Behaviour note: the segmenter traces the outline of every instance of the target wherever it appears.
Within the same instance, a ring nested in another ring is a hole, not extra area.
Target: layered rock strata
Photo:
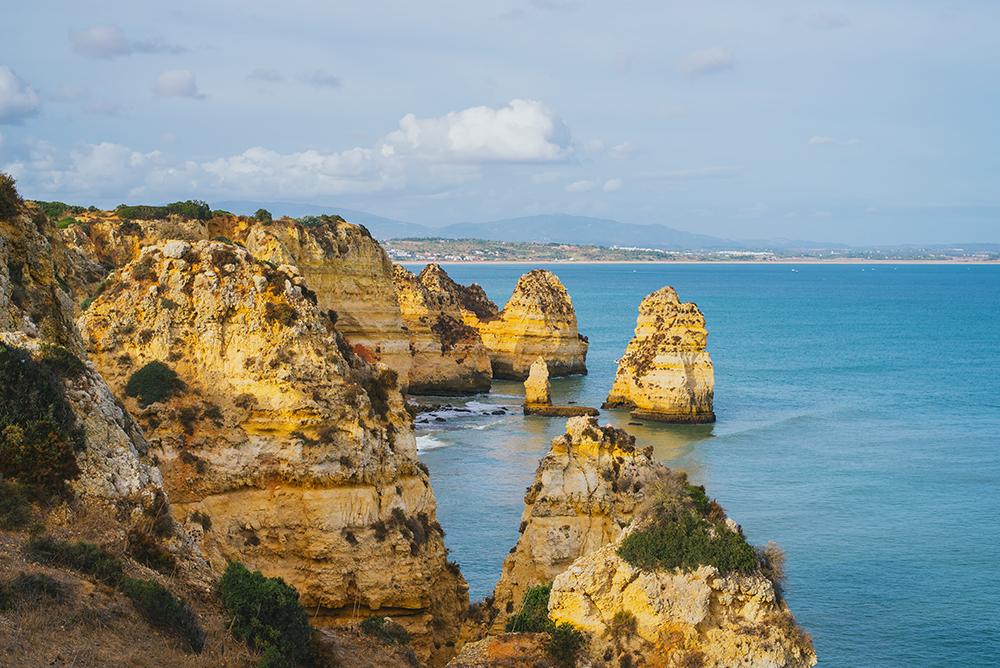
[[[694,303],[681,303],[673,287],[665,287],[642,299],[634,335],[619,363],[614,384],[603,407],[630,409],[634,418],[663,422],[684,423],[710,423],[716,421],[713,409],[714,373],[710,355],[706,350],[707,334],[704,317]]]
[[[502,632],[507,616],[516,611],[526,590],[550,582],[579,558],[592,553],[615,539],[629,522],[644,498],[646,484],[667,472],[666,466],[652,460],[652,449],[636,450],[634,437],[612,427],[600,427],[593,417],[574,417],[567,420],[566,433],[552,440],[551,449],[541,461],[532,484],[527,490],[520,529],[521,535],[513,551],[504,561],[502,574],[494,593],[494,605],[499,613],[493,624],[493,633]]]
[[[394,268],[393,280],[397,293],[404,326],[408,331],[411,360],[408,388],[409,394],[454,395],[471,394],[489,391],[492,378],[490,358],[477,330],[464,322],[461,307],[453,292],[442,288],[437,265],[429,265],[417,276],[397,264]]]
[[[544,358],[539,356],[531,366],[528,378],[525,382],[525,401],[523,407],[523,414],[551,417],[597,416],[599,412],[597,409],[580,406],[553,406],[551,402],[550,387],[547,365]]]
[[[145,426],[151,452],[158,460],[176,518],[186,526],[217,573],[232,559],[294,585],[316,623],[337,623],[373,613],[392,616],[414,634],[417,653],[439,666],[452,654],[458,616],[467,604],[467,587],[457,569],[448,564],[426,470],[417,459],[413,432],[393,371],[355,354],[334,327],[335,316],[320,307],[299,270],[287,264],[276,269],[240,248],[222,243],[176,241],[143,249],[135,261],[113,274],[107,287],[78,321],[92,358],[117,393],[139,395],[124,401]],[[159,362],[168,368],[139,389],[128,385],[149,362]],[[143,392],[163,392],[167,395],[150,401]]]
[[[479,321],[477,326],[483,341],[490,352],[494,377],[524,381],[528,376],[531,364],[540,356],[544,358],[553,377],[587,373],[586,365],[587,339],[578,333],[576,315],[569,294],[556,276],[547,270],[535,269],[520,277],[512,296],[495,318]]]
[[[578,560],[554,579],[549,602],[549,616],[555,623],[570,623],[589,637],[589,655],[624,658],[636,665],[689,665],[761,668],[803,668],[818,663],[810,638],[796,624],[789,610],[771,581],[762,575],[722,575],[714,566],[703,566],[691,572],[638,569],[620,558],[616,552],[624,535],[616,541]]]

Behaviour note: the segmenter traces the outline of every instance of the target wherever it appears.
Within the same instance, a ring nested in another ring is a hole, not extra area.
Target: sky
[[[564,212],[671,228],[734,239],[790,238],[864,245],[1000,242],[1000,3],[993,1],[703,0],[699,2],[562,0],[382,2],[175,0],[167,3],[39,0],[7,4],[0,27],[0,171],[11,173],[25,198],[109,207],[188,200],[316,203],[434,226]]]

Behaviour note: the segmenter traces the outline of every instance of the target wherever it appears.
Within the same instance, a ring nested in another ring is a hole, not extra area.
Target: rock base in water
[[[524,404],[523,409],[524,415],[532,415],[548,417],[566,417],[589,416],[595,416],[599,415],[599,409],[580,406],[556,406],[544,404]]]
[[[650,421],[654,421],[663,423],[684,424],[707,424],[716,422],[716,417],[713,411],[694,413],[663,413],[651,411],[635,410],[630,413],[630,417]]]

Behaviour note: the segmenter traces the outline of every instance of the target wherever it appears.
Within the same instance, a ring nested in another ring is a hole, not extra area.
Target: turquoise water
[[[1000,644],[1000,266],[857,265],[551,265],[572,295],[581,332],[589,337],[588,376],[553,380],[554,401],[599,406],[612,384],[616,362],[631,337],[641,297],[665,285],[674,285],[683,301],[695,301],[706,316],[716,377],[715,408],[719,422],[710,426],[628,425],[628,413],[602,410],[601,421],[628,429],[642,445],[653,445],[658,458],[708,487],[756,545],[774,539],[788,552],[789,607],[814,638],[821,666],[997,666]],[[524,492],[552,437],[563,432],[564,420],[520,416],[521,384],[498,382],[491,393],[468,400],[438,399],[472,412],[443,411],[418,428],[421,457],[429,466],[452,559],[460,562],[474,601],[491,593],[508,550],[516,543]],[[501,306],[526,268],[522,265],[447,265],[447,272],[460,283],[479,282]],[[507,415],[491,415],[500,406],[508,407]]]

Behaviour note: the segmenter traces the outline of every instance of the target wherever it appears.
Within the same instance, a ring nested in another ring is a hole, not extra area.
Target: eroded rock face
[[[524,383],[525,389],[525,404],[547,406],[551,405],[550,385],[547,365],[543,357],[539,356],[531,365],[528,378]]]
[[[404,326],[408,331],[411,360],[408,389],[409,394],[455,395],[489,392],[492,378],[490,358],[477,330],[464,322],[461,307],[453,292],[441,287],[441,273],[446,280],[448,276],[436,265],[429,265],[417,276],[395,264],[392,278],[397,291]]]
[[[691,665],[764,668],[814,666],[817,661],[810,638],[797,626],[787,606],[768,579],[760,575],[721,575],[715,567],[705,565],[692,572],[639,570],[621,559],[616,552],[622,538],[580,559],[555,578],[549,600],[549,617],[556,623],[568,622],[588,635],[590,656],[642,658],[651,665]],[[614,617],[628,612],[634,621],[625,627]]]
[[[509,633],[491,637],[464,645],[459,655],[447,664],[447,668],[557,668],[560,664],[547,654],[546,647],[549,641],[549,635],[544,633]]]
[[[651,449],[636,451],[634,437],[612,427],[600,427],[594,417],[574,417],[567,420],[567,433],[554,439],[550,450],[539,464],[533,484],[527,490],[519,540],[514,551],[504,561],[502,574],[494,592],[495,606],[499,613],[493,624],[493,632],[502,632],[507,616],[518,609],[524,592],[532,587],[550,582],[578,558],[592,553],[615,539],[629,522],[643,498],[646,483],[666,473],[666,467],[652,460]]]
[[[417,653],[439,666],[455,651],[447,646],[457,631],[457,617],[467,604],[467,587],[458,571],[448,565],[434,499],[425,470],[418,461],[410,419],[404,410],[394,372],[356,356],[337,331],[329,314],[318,306],[298,269],[288,265],[274,269],[236,246],[206,241],[143,248],[137,260],[112,275],[109,285],[78,321],[91,356],[114,390],[123,395],[131,375],[153,360],[167,364],[183,383],[170,398],[145,406],[135,398],[124,399],[146,428],[150,451],[159,461],[175,517],[186,526],[217,573],[232,559],[272,576],[280,576],[296,588],[315,623],[336,623],[372,612],[393,617],[414,633]]]
[[[393,264],[379,244],[360,226],[333,220],[316,227],[307,227],[290,220],[278,220],[267,226],[260,225],[232,230],[233,239],[245,239],[246,249],[257,258],[278,265],[286,264],[296,266],[317,299],[317,305],[324,311],[333,310],[337,315],[336,326],[351,346],[362,346],[360,352],[372,359],[383,363],[398,374],[402,389],[406,392],[412,364],[409,335],[403,328],[402,316],[393,279]]]
[[[694,303],[681,303],[673,288],[665,287],[645,297],[640,305],[635,334],[619,363],[613,387],[603,407],[631,409],[633,417],[664,422],[687,423],[708,423],[716,421],[713,410],[714,372],[709,353],[705,350],[707,338],[704,316]]]
[[[587,373],[586,364],[587,340],[579,334],[575,312],[569,294],[556,276],[547,270],[535,269],[520,278],[511,298],[496,317],[479,321],[477,325],[484,343],[490,352],[494,377],[524,381],[528,377],[530,365],[541,355],[547,363],[550,376],[554,377]]]

